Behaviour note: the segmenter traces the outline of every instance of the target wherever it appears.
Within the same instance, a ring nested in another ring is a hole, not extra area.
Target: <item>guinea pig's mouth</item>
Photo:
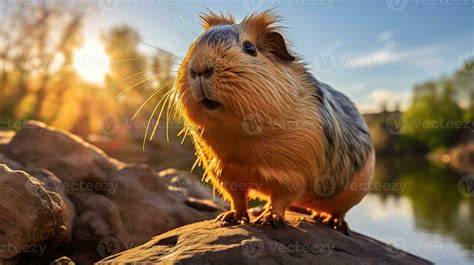
[[[220,107],[221,105],[221,103],[216,101],[211,100],[207,98],[204,98],[201,102],[206,109],[210,110],[214,110]]]

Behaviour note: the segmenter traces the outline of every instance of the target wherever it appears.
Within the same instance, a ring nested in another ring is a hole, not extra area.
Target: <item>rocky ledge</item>
[[[96,264],[120,264],[127,263],[150,264],[168,264],[172,263],[181,264],[431,264],[430,262],[363,235],[353,232],[348,236],[313,221],[306,215],[291,212],[287,212],[288,227],[284,228],[260,227],[249,224],[223,227],[212,221],[205,221],[192,224],[170,231],[156,237],[142,245],[104,259]]]

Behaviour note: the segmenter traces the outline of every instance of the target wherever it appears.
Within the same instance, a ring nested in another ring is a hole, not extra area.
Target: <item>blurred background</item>
[[[304,0],[240,0],[236,1],[140,0],[55,1],[47,0],[2,0],[0,32],[0,131],[20,130],[25,120],[35,119],[72,132],[105,150],[108,155],[124,161],[148,163],[159,170],[172,167],[190,171],[194,161],[194,152],[190,141],[177,136],[182,127],[180,120],[159,121],[153,111],[173,84],[176,69],[192,41],[202,32],[198,15],[208,10],[230,12],[240,20],[248,13],[273,8],[283,17],[282,23],[295,52],[301,55],[316,78],[343,92],[353,100],[368,122],[377,152],[377,164],[375,180],[370,193],[361,204],[349,213],[348,220],[353,229],[438,263],[453,264],[472,264],[474,260],[474,33],[473,1],[434,1],[388,0],[384,1]],[[155,127],[157,132],[153,139],[147,140]],[[145,149],[141,146],[148,127]]]

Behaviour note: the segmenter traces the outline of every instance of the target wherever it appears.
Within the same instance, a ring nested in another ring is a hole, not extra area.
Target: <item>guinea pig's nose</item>
[[[194,80],[197,77],[199,77],[203,76],[205,78],[210,78],[212,75],[214,71],[213,67],[207,67],[202,70],[198,70],[191,68],[191,75]]]

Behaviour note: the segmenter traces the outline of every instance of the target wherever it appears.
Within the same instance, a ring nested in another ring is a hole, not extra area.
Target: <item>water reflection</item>
[[[446,167],[423,160],[409,158],[411,159],[378,159],[372,193],[357,207],[350,212],[348,218],[354,229],[387,242],[396,240],[400,246],[415,254],[419,255],[437,263],[462,264],[471,264],[474,260],[474,199],[462,195],[459,191],[457,185],[459,180],[463,175],[455,172]]]

